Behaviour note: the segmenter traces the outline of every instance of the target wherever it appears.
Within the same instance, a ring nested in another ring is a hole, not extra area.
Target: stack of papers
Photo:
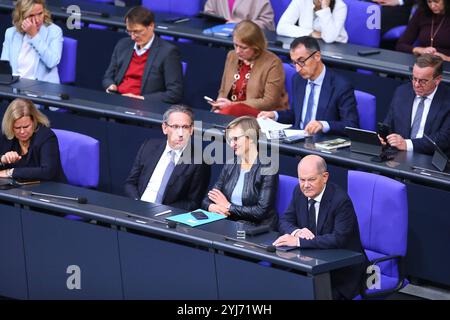
[[[287,129],[292,127],[292,125],[279,123],[271,119],[267,118],[257,118],[258,124],[260,125],[262,133],[265,133],[268,139],[281,139],[295,137],[299,137],[301,138],[309,136],[304,130],[292,129]]]
[[[315,147],[321,149],[331,150],[340,148],[347,147],[351,145],[351,143],[349,140],[342,138],[338,138],[334,139],[315,143]]]

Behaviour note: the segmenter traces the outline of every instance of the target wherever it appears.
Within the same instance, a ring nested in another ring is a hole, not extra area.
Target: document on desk
[[[176,215],[166,218],[166,220],[169,220],[188,225],[188,226],[195,227],[205,224],[220,220],[226,218],[226,216],[219,214],[199,209],[194,211],[200,211],[206,215],[208,216],[208,218],[199,220],[194,217],[191,212]]]
[[[267,118],[257,118],[257,120],[262,132],[265,133],[268,139],[276,139],[285,138],[284,129],[290,128],[293,125],[279,123],[271,119]]]

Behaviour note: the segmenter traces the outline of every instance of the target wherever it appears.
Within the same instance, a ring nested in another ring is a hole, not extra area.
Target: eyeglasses
[[[137,37],[141,36],[145,31],[145,29],[140,29],[142,30],[126,30],[127,34],[131,36],[133,36],[133,35]]]
[[[295,68],[296,66],[297,65],[302,68],[306,65],[306,61],[311,58],[314,54],[318,52],[317,50],[315,51],[309,55],[306,59],[302,60],[292,60],[291,63]]]
[[[238,139],[245,136],[245,134],[243,134],[241,135],[232,137],[228,136],[226,139],[228,144],[231,144],[233,141],[233,143],[237,143]]]
[[[171,125],[167,123],[165,123],[167,126],[176,131],[180,130],[178,129],[183,129],[181,130],[186,131],[192,128],[192,124],[188,125],[177,125],[175,124]]]
[[[420,85],[418,86],[424,86],[428,84],[430,80],[431,81],[435,79],[434,77],[431,79],[419,79],[413,76],[410,76],[410,79],[414,85],[415,81],[416,82]]]

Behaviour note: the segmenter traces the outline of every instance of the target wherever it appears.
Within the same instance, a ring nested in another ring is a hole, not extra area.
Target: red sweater
[[[137,95],[141,95],[141,91],[142,79],[146,62],[149,54],[149,49],[142,56],[138,56],[134,50],[133,55],[127,70],[122,81],[118,87],[118,91],[122,94],[127,93],[131,93]]]

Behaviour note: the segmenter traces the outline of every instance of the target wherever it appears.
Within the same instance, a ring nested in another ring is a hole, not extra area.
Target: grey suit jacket
[[[141,88],[141,94],[146,99],[172,104],[178,103],[182,100],[183,90],[182,68],[179,51],[177,47],[161,39],[155,35],[144,70]],[[111,84],[119,85],[122,81],[132,58],[134,47],[134,42],[130,37],[119,40],[114,50],[109,67],[106,71],[103,80],[103,85],[106,90]]]

